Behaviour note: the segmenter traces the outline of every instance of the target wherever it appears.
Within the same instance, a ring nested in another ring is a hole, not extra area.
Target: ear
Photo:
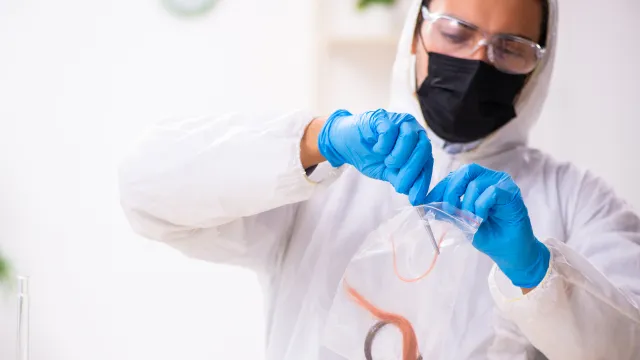
[[[414,33],[414,35],[411,48],[411,55],[416,55],[417,47],[419,39],[418,38],[417,33]]]

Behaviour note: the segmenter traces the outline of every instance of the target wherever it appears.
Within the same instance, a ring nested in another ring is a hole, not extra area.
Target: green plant
[[[389,6],[394,4],[396,0],[358,0],[358,1],[357,5],[358,9],[362,10],[374,4],[380,4]]]
[[[7,281],[9,276],[9,271],[10,273],[8,262],[2,258],[1,253],[0,255],[0,284],[1,284]]]

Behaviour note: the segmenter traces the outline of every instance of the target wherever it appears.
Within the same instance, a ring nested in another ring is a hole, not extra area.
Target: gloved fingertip
[[[425,204],[433,203],[438,202],[439,202],[436,198],[436,196],[429,192],[425,198]]]
[[[377,141],[373,146],[371,149],[372,149],[373,153],[382,156],[387,156],[391,151],[392,150],[392,146],[388,144],[388,141],[384,139],[382,135],[380,135]]]
[[[381,145],[382,146],[380,141],[378,140],[373,146],[371,149],[375,154],[381,154],[380,147],[381,149]]]
[[[387,130],[383,132],[379,132],[378,138],[376,143],[372,148],[374,153],[385,156],[391,153],[395,145],[398,135],[398,128],[394,125],[390,125]]]
[[[471,205],[468,203],[464,201],[463,200],[461,209],[465,211],[472,212],[470,213],[475,213],[475,210],[472,204]]]
[[[401,178],[400,180],[395,188],[397,192],[405,195],[409,195],[409,188],[404,181],[403,182]]]
[[[426,196],[425,199],[425,203],[430,204],[428,203],[433,203],[442,202],[442,193],[438,188],[437,186],[429,192]]]
[[[384,161],[385,166],[392,168],[398,168],[396,165],[396,158],[390,155],[386,157]]]
[[[445,197],[443,201],[455,207],[460,208],[460,199],[455,197],[456,196],[445,196]]]
[[[409,191],[414,187],[416,183],[421,181],[420,173],[414,169],[407,170],[407,167],[402,167],[399,172],[399,177],[400,177],[398,186],[397,191],[404,194],[409,194]],[[410,175],[412,174],[418,173],[418,175]]]
[[[410,203],[414,206],[417,206],[426,204],[427,190],[427,188],[421,184],[419,184],[419,185],[411,189],[409,196]]]
[[[476,204],[475,209],[475,215],[483,219],[484,220],[486,220],[488,216],[488,208],[484,206],[478,206],[478,204]]]
[[[489,191],[489,193],[481,195],[478,199],[474,205],[476,215],[484,220],[488,218],[490,209],[495,203],[497,196],[496,192]]]
[[[383,180],[384,180],[390,183],[394,188],[395,190],[395,186],[397,178],[397,174],[398,174],[397,170],[390,168],[385,168],[383,172]]]
[[[378,121],[375,128],[377,133],[380,134],[386,133],[391,128],[392,124],[391,122],[383,121]]]
[[[409,197],[410,204],[413,206],[417,206],[422,205],[416,194],[410,194]]]

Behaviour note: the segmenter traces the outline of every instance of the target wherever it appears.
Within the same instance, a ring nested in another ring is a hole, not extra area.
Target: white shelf
[[[391,6],[377,5],[375,4],[366,9],[360,10],[357,9],[357,0],[315,0],[322,2],[322,8],[321,12],[324,16],[318,14],[322,32],[326,38],[365,38],[372,37],[376,38],[397,37],[401,32],[405,16],[403,7],[398,5]]]
[[[365,46],[378,45],[387,47],[392,46],[394,47],[397,46],[399,38],[395,36],[362,35],[354,35],[352,36],[342,36],[328,37],[326,40],[327,45],[332,46],[359,46],[363,45]]]
[[[354,112],[358,112],[388,106],[391,73],[405,17],[410,0],[397,0],[397,4],[391,7],[381,6],[373,6],[363,11],[357,10],[357,0],[316,0],[316,26],[317,36],[315,41],[317,66],[315,89],[314,111],[329,113],[338,108],[346,108]]]

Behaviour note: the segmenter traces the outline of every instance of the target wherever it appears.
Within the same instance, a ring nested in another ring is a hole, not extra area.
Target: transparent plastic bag
[[[471,243],[482,220],[470,213],[444,203],[437,203],[416,207],[405,208],[369,235],[349,264],[343,276],[330,310],[323,337],[323,346],[348,360],[363,359],[381,360],[386,359],[419,360],[429,353],[429,358],[439,353],[443,340],[439,333],[445,333],[452,319],[452,313],[456,297],[465,274],[465,260],[475,253]],[[438,245],[439,254],[430,239],[429,227]]]

